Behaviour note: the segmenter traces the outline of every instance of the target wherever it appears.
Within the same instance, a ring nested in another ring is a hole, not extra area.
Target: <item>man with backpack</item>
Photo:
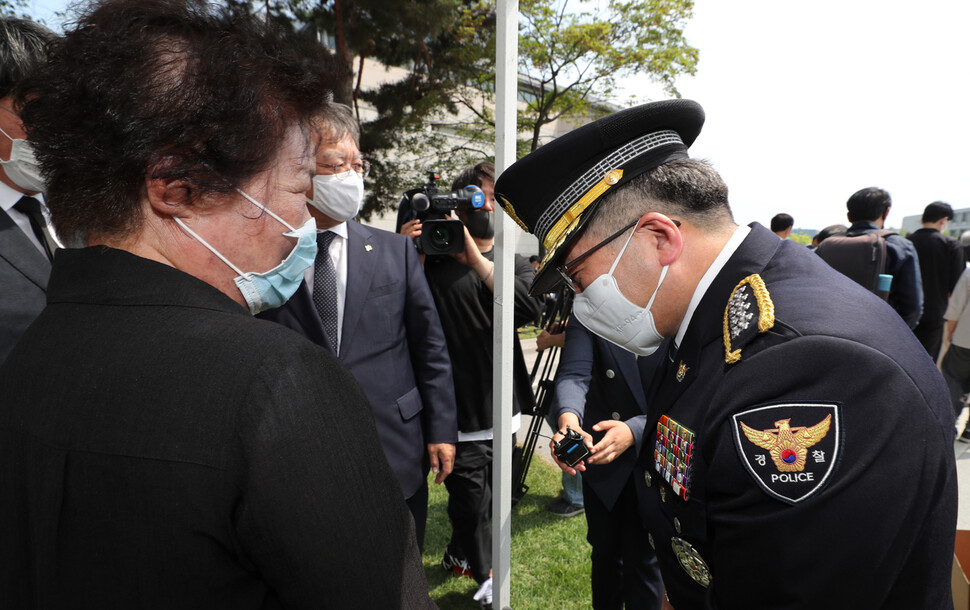
[[[817,254],[834,268],[870,290],[877,293],[881,291],[879,285],[880,275],[891,275],[892,279],[887,300],[911,329],[915,328],[921,316],[923,304],[922,283],[917,253],[912,242],[897,234],[883,228],[891,206],[891,197],[887,191],[874,187],[869,187],[856,192],[847,201],[847,218],[852,223],[845,235],[835,235],[828,238],[816,250]]]

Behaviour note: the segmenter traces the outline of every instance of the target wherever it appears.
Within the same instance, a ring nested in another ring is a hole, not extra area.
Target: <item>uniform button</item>
[[[681,523],[678,518],[675,517],[673,520],[673,524],[675,531],[677,534],[681,534],[682,530]]]
[[[644,472],[644,479],[647,486],[647,487],[651,487],[652,485],[652,477],[650,473],[648,472]]]
[[[648,541],[652,549],[656,550],[655,542],[653,537],[652,534],[648,534]]]
[[[620,420],[620,415],[619,413],[614,411],[615,412],[612,412],[611,416],[613,420]]]
[[[609,379],[613,379],[615,376],[615,372],[611,369],[607,369],[605,373],[605,374]]]
[[[665,486],[660,488],[660,493],[661,501],[665,503],[666,501],[666,490]]]

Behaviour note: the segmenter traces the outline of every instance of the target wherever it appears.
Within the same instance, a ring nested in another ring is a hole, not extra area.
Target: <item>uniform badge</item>
[[[723,339],[725,350],[725,363],[732,364],[741,359],[741,349],[760,333],[766,332],[774,326],[774,305],[762,278],[757,274],[752,274],[744,279],[737,285],[732,293],[725,310],[723,324]]]
[[[692,579],[705,588],[710,585],[712,578],[710,571],[706,563],[694,547],[686,541],[675,536],[671,541],[671,545],[676,558],[682,567]]]
[[[682,361],[681,361],[678,368],[676,375],[676,380],[681,383],[685,378],[688,371],[689,371],[689,367]]]
[[[694,432],[665,415],[658,420],[654,454],[656,471],[671,487],[676,494],[685,501],[689,498],[689,488],[695,436]]]
[[[373,247],[369,244],[365,244],[364,249],[368,252],[372,251]]]
[[[733,415],[733,435],[741,461],[760,487],[770,495],[789,504],[794,504],[806,500],[825,486],[840,456],[842,436],[840,408],[834,404],[786,403],[753,408]]]

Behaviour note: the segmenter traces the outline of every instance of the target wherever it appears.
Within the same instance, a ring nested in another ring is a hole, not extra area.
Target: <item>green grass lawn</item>
[[[561,490],[561,470],[537,456],[532,462],[528,475],[529,491],[512,510],[511,573],[511,606],[516,610],[580,609],[591,607],[589,546],[586,540],[586,521],[584,516],[561,518],[546,511],[545,507]],[[446,510],[447,492],[444,485],[438,486],[432,482],[424,554],[423,559],[432,599],[443,609],[474,610],[480,607],[472,598],[478,587],[473,579],[445,572],[439,565],[451,532]]]

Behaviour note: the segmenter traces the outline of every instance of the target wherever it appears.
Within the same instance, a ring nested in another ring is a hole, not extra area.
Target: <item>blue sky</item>
[[[818,229],[845,220],[845,201],[856,189],[878,185],[891,193],[895,202],[888,223],[900,227],[903,216],[918,214],[933,200],[945,200],[957,208],[970,207],[967,144],[970,140],[970,88],[965,67],[970,59],[970,37],[963,32],[970,19],[970,1],[926,0],[916,3],[893,0],[816,0],[809,2],[769,0],[695,0],[695,10],[686,32],[689,41],[701,51],[698,73],[677,82],[682,96],[699,101],[708,114],[705,128],[692,148],[692,156],[709,159],[728,182],[736,221],[745,223],[756,220],[766,224],[776,212],[792,213],[796,228]],[[56,29],[59,24],[52,13],[67,4],[64,0],[34,0],[28,10]],[[626,92],[642,101],[661,97],[645,78],[631,78],[626,84]],[[578,6],[591,8],[606,0],[593,0]]]

